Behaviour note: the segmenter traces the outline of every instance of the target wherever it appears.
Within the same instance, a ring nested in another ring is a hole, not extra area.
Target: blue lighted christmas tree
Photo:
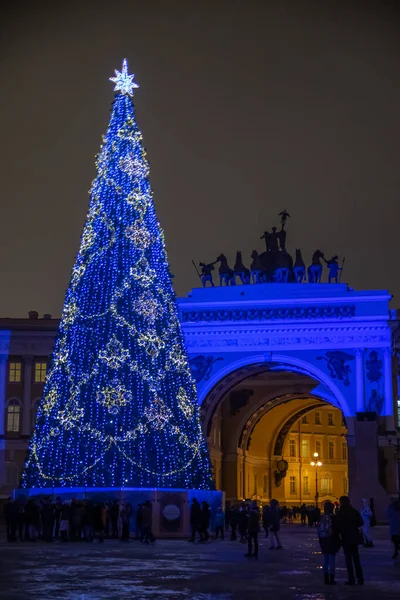
[[[116,93],[109,126],[97,159],[97,176],[92,185],[89,209],[65,301],[59,332],[21,482],[21,487],[142,487],[211,489],[212,485],[208,452],[201,428],[195,383],[191,375],[176,307],[162,231],[156,217],[149,180],[149,165],[136,122],[132,96],[135,84],[124,59],[122,70],[113,79]]]

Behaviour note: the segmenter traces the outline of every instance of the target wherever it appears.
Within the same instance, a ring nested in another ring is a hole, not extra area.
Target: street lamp
[[[319,496],[318,487],[318,467],[322,467],[322,462],[318,459],[319,455],[316,451],[314,454],[314,460],[309,464],[313,467],[315,467],[315,477],[316,489],[315,500],[316,506],[318,509],[318,500]]]

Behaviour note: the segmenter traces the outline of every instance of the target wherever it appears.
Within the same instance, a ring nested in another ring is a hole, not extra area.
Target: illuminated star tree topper
[[[115,91],[119,91],[123,94],[133,96],[133,90],[139,87],[133,80],[134,78],[134,74],[128,75],[128,64],[127,59],[123,59],[122,67],[122,71],[115,70],[115,77],[109,79],[116,84],[114,90]]]

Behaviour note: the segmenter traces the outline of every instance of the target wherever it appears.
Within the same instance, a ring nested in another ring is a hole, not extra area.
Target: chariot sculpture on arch
[[[310,265],[306,267],[300,247],[295,250],[295,261],[287,250],[286,243],[287,234],[285,229],[287,221],[292,215],[285,209],[277,214],[280,218],[280,231],[275,225],[260,236],[260,240],[264,240],[265,246],[265,251],[259,253],[255,248],[249,257],[250,265],[248,267],[240,249],[236,253],[236,259],[232,269],[230,260],[224,253],[220,253],[213,263],[198,263],[202,269],[200,274],[194,262],[195,268],[204,288],[208,284],[214,288],[212,272],[216,263],[220,264],[218,271],[220,286],[234,286],[238,283],[244,285],[264,283],[291,283],[300,284],[304,282],[312,284],[321,283],[323,275],[323,267],[327,266],[327,282],[336,284],[340,282],[345,260],[344,257],[340,267],[337,254],[333,255],[331,259],[326,259],[324,252],[318,249],[313,252]]]

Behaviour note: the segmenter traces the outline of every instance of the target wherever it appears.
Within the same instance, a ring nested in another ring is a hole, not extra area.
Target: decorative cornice
[[[343,318],[350,318],[355,316],[355,305],[347,305],[325,306],[322,305],[318,306],[288,307],[270,307],[266,308],[236,309],[202,310],[181,310],[181,323],[213,322],[216,321],[222,322],[231,321],[260,321],[283,320],[299,320]]]
[[[263,346],[269,349],[294,348],[305,347],[311,349],[311,347],[324,348],[354,348],[391,347],[391,330],[386,326],[378,326],[376,327],[352,327],[274,328],[206,329],[184,329],[185,339],[188,349],[211,349],[220,348],[226,351],[251,348]]]

